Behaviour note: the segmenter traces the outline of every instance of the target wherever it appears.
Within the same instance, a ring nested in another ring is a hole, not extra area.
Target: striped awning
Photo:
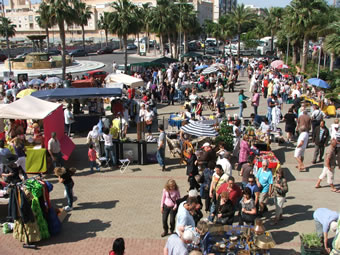
[[[219,68],[215,66],[214,67],[213,65],[209,67],[204,70],[203,70],[202,74],[205,74],[203,75],[208,74],[214,73],[220,70],[219,69]]]
[[[193,135],[199,137],[203,137],[201,136],[208,137],[214,137],[218,135],[218,133],[212,126],[195,122],[197,123],[190,123],[182,127],[181,126],[181,130],[188,134]]]

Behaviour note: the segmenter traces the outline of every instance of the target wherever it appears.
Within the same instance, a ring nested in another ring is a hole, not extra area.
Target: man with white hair
[[[184,230],[184,231],[181,235],[173,234],[169,237],[163,251],[164,251],[163,255],[188,255],[189,253],[188,248],[188,244],[192,243],[193,242],[195,238],[195,234],[193,230],[190,228],[188,228]]]
[[[296,159],[298,163],[298,166],[295,167],[299,169],[299,171],[304,171],[305,169],[305,167],[303,163],[304,159],[304,153],[306,148],[307,148],[309,136],[308,131],[306,127],[302,126],[300,129],[300,134],[298,138],[297,145],[295,149],[294,156]]]
[[[262,166],[258,171],[256,175],[256,181],[257,185],[261,191],[259,200],[260,204],[259,212],[259,216],[262,216],[262,213],[267,209],[266,205],[268,201],[269,197],[272,192],[273,186],[273,178],[271,170],[268,168],[269,164],[268,159],[267,161],[266,159],[262,161]]]
[[[329,231],[336,232],[337,228],[337,222],[339,218],[339,214],[335,211],[330,210],[326,208],[318,208],[313,214],[313,218],[314,218],[317,235],[323,240],[323,244],[325,249],[329,254],[331,250],[332,249],[328,247],[328,233]]]

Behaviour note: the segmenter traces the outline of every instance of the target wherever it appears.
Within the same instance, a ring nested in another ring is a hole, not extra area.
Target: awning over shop
[[[32,93],[31,95],[38,98],[46,100],[72,99],[73,98],[82,98],[105,97],[121,97],[123,91],[119,88],[96,88],[92,87],[94,88],[60,88],[47,90],[43,90]]]
[[[152,63],[157,63],[166,64],[170,64],[175,62],[179,62],[179,60],[177,59],[165,57],[163,57],[152,61]]]
[[[43,119],[49,115],[58,108],[60,104],[45,101],[29,95],[28,95],[10,104],[1,105],[0,118],[17,119]]]
[[[107,83],[122,83],[128,86],[133,87],[139,87],[144,86],[144,81],[141,79],[133,77],[129,75],[123,74],[115,74],[111,73],[113,74],[108,75],[105,79]]]

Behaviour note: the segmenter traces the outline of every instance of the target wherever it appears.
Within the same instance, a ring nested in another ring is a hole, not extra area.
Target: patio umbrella
[[[195,71],[207,68],[208,67],[210,66],[206,65],[201,65],[196,67],[195,67],[194,71],[195,69]]]
[[[21,98],[28,95],[32,95],[30,94],[38,90],[34,89],[23,89],[25,90],[21,90],[16,96],[17,98]]]
[[[312,78],[308,80],[308,83],[314,86],[322,88],[328,89],[330,88],[329,84],[325,81],[321,79],[316,78]]]
[[[40,79],[32,79],[29,83],[29,85],[40,85],[44,83],[44,81]]]
[[[220,70],[219,69],[219,68],[215,66],[211,66],[207,68],[201,73],[205,75],[205,74],[209,74],[214,73]]]
[[[182,127],[181,126],[181,130],[188,134],[200,137],[202,136],[209,137],[216,137],[218,134],[216,130],[212,127],[208,125],[199,123],[190,123],[186,125]]]
[[[271,67],[275,69],[282,65],[284,65],[284,62],[281,60],[276,60],[271,63]]]
[[[48,84],[53,84],[62,83],[63,80],[61,78],[57,77],[50,77],[44,82]]]

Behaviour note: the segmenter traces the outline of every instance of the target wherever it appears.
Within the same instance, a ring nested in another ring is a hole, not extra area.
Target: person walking
[[[165,156],[166,138],[166,133],[164,132],[164,128],[163,124],[160,124],[158,128],[158,129],[160,133],[158,140],[158,144],[157,155],[156,154],[157,160],[162,169],[162,171],[166,171],[165,162]]]
[[[261,191],[259,201],[260,204],[259,209],[259,214],[261,217],[263,212],[268,210],[266,206],[267,203],[270,195],[272,193],[273,179],[272,173],[270,169],[268,169],[268,160],[263,160],[262,163],[262,168],[259,169],[257,173],[256,178],[257,185]]]
[[[295,134],[296,124],[297,117],[296,114],[293,113],[293,109],[291,107],[288,111],[288,113],[284,115],[283,121],[285,122],[285,131],[287,134],[287,142],[289,143],[291,142],[294,135]]]
[[[110,160],[112,165],[111,167],[112,171],[116,164],[116,160],[114,154],[114,148],[112,139],[113,139],[108,128],[104,128],[103,130],[103,134],[104,144],[105,154],[107,165],[111,165],[109,164]]]
[[[254,91],[253,94],[252,101],[252,105],[254,109],[254,112],[255,116],[258,115],[258,108],[260,100],[260,96],[258,92],[256,91]]]
[[[97,171],[100,171],[100,168],[96,160],[97,160],[97,153],[95,149],[94,150],[94,146],[93,144],[89,144],[88,156],[90,163],[90,171],[93,172],[93,168],[95,167]]]
[[[70,137],[71,133],[71,125],[74,121],[74,117],[72,113],[72,106],[70,103],[64,111],[65,127],[66,132],[69,137]]]
[[[168,233],[169,228],[168,225],[168,220],[170,214],[170,234],[173,234],[175,229],[175,219],[177,211],[177,205],[176,200],[180,199],[180,194],[179,189],[174,179],[169,179],[166,183],[162,193],[161,204],[162,221],[163,225],[163,232],[160,237],[164,237],[169,234]]]
[[[58,141],[56,132],[52,132],[51,135],[51,137],[48,142],[48,151],[51,157],[53,165],[53,168],[56,168],[58,165],[59,167],[63,166],[61,149],[60,144],[60,142]]]
[[[240,113],[239,117],[242,118],[243,118],[243,112],[244,108],[246,108],[247,107],[245,101],[248,97],[247,98],[244,94],[244,90],[242,89],[239,94],[238,100],[240,109]]]
[[[276,176],[274,180],[273,188],[274,198],[275,207],[276,209],[275,218],[271,224],[271,225],[275,225],[279,222],[278,221],[282,219],[283,207],[283,205],[285,201],[286,194],[288,191],[288,187],[287,182],[284,176],[283,171],[280,167],[276,172]]]
[[[325,156],[324,165],[323,170],[315,186],[315,188],[321,188],[321,182],[327,175],[327,182],[330,186],[331,187],[331,191],[335,192],[340,193],[340,190],[336,189],[334,185],[334,170],[336,166],[336,157],[337,159],[336,152],[337,141],[336,139],[332,139]]]
[[[240,146],[239,157],[237,170],[240,171],[242,167],[242,165],[246,163],[250,154],[251,151],[250,148],[248,141],[249,139],[248,135],[244,135],[240,142]]]
[[[329,136],[329,131],[327,127],[325,126],[325,122],[326,121],[322,120],[320,121],[320,125],[315,128],[312,137],[312,142],[316,143],[315,144],[314,156],[313,157],[312,163],[315,164],[318,156],[319,156],[319,162],[322,162],[324,153],[325,146],[328,140]]]
[[[298,138],[297,145],[294,152],[294,156],[296,159],[298,163],[298,166],[295,167],[299,169],[299,171],[304,171],[305,169],[305,167],[303,163],[304,159],[304,154],[305,150],[307,147],[309,136],[306,127],[304,127],[304,126],[300,128],[300,132],[301,132]]]

